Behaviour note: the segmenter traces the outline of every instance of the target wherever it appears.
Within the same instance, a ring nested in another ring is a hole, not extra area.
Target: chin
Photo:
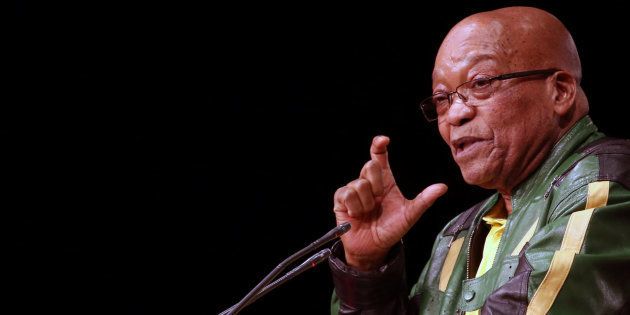
[[[487,189],[493,189],[494,185],[492,183],[495,178],[498,174],[485,168],[473,167],[459,167],[464,180],[468,184],[478,186]]]

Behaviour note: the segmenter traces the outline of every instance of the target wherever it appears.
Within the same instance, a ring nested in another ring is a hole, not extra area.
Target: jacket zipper
[[[467,252],[466,271],[466,280],[470,279],[470,252],[474,235],[475,230],[477,226],[478,225],[474,224],[471,229],[471,231],[469,241],[467,248]]]
[[[466,280],[471,279],[470,274],[470,252],[474,235],[475,229],[476,231],[477,224],[473,224],[472,228],[471,229],[469,241],[467,248],[466,270]],[[497,247],[497,252],[499,248],[503,239],[503,236],[505,236],[508,225],[508,221],[506,219],[506,223],[503,234],[501,238]],[[466,313],[466,312],[460,309],[457,310],[457,315],[462,315]],[[494,261],[493,259],[492,265],[494,265]],[[496,259],[496,255],[495,253],[495,257]]]
[[[471,279],[470,274],[470,252],[474,235],[475,230],[477,226],[478,225],[474,225],[471,229],[471,231],[469,241],[467,248],[467,254],[466,275],[466,280]],[[506,221],[503,233],[497,245],[497,251],[498,251],[503,241],[505,235],[508,228],[509,221],[507,218]],[[494,266],[494,261],[497,259],[492,261],[492,266]],[[495,259],[496,255],[495,253]]]
[[[544,199],[547,199],[549,196],[554,187],[559,187],[560,184],[563,180],[574,167],[581,161],[585,158],[589,156],[590,150],[588,150],[585,154],[585,155],[581,157],[570,165],[561,175],[555,177],[548,189],[546,191],[544,195]]]

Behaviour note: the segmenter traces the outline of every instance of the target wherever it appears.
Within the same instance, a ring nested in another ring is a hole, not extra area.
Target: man
[[[388,162],[387,149],[389,139],[384,136],[375,137],[370,149],[371,159],[362,168],[359,178],[336,191],[334,199],[334,212],[338,223],[351,222],[352,228],[333,249],[334,256],[329,260],[335,285],[332,312],[343,314],[538,314],[551,313],[574,314],[608,314],[630,312],[630,228],[630,141],[607,138],[598,131],[588,116],[588,101],[580,85],[581,63],[574,42],[561,22],[545,11],[526,7],[512,7],[473,15],[458,23],[447,35],[438,52],[433,73],[433,95],[420,105],[428,121],[435,121],[467,183],[497,191],[494,195],[457,216],[440,233],[434,243],[432,255],[411,293],[405,288],[403,251],[401,239],[420,217],[448,188],[443,184],[430,185],[413,200],[405,199],[397,186]]]

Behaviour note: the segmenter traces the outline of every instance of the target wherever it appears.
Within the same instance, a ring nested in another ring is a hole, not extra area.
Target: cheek
[[[488,117],[485,122],[491,131],[493,135],[494,142],[496,147],[505,150],[508,148],[518,144],[525,138],[527,138],[528,128],[526,120],[518,115],[510,115],[510,113],[503,112],[501,113],[497,113]]]
[[[438,128],[440,135],[442,138],[447,144],[450,143],[450,129],[447,122],[440,122],[438,126]]]
[[[503,103],[500,109],[496,108],[492,114],[486,116],[486,122],[494,134],[495,140],[495,145],[506,152],[508,156],[518,156],[530,146],[539,140],[538,138],[544,136],[545,131],[548,129],[549,119],[543,109],[538,104],[522,99],[520,101],[509,103]]]

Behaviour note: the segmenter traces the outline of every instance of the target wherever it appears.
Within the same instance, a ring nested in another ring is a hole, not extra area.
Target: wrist
[[[340,241],[331,247],[332,254],[329,259],[329,264],[335,287],[335,291],[338,297],[344,305],[353,310],[367,309],[372,310],[379,309],[380,305],[386,304],[397,298],[405,299],[407,295],[406,279],[404,275],[405,266],[404,259],[404,252],[400,243],[393,246],[387,255],[383,264],[374,270],[366,271],[362,271],[348,265],[344,260],[344,249]]]
[[[351,267],[360,271],[369,271],[377,269],[383,265],[387,257],[388,250],[382,253],[377,253],[370,255],[353,255],[346,252],[345,255],[345,261],[347,265]]]

